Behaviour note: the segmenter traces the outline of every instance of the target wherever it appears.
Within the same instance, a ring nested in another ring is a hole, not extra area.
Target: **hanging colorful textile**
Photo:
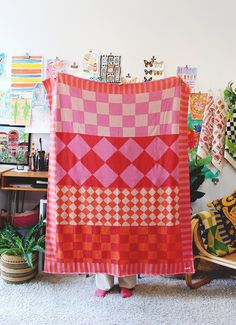
[[[226,133],[225,140],[225,147],[224,156],[227,161],[236,169],[236,108],[232,108],[234,109],[229,109],[227,113]]]
[[[194,272],[192,249],[187,141],[187,117],[189,94],[189,88],[180,78],[174,77],[148,83],[126,84],[119,85],[92,81],[65,74],[59,74],[57,79],[49,79],[44,82],[51,108],[51,132],[46,249],[45,271],[52,273],[106,273],[118,276],[137,274],[173,274]]]
[[[223,100],[219,97],[215,103],[213,96],[209,96],[207,104],[204,113],[201,132],[199,142],[197,153],[201,158],[205,158],[212,155],[212,163],[220,172],[223,168],[224,146],[225,131],[226,121],[226,109]]]
[[[225,135],[227,116],[226,108],[222,98],[218,98],[215,104],[214,120],[213,131],[212,155],[212,164],[220,171],[221,171],[223,167],[224,149]]]

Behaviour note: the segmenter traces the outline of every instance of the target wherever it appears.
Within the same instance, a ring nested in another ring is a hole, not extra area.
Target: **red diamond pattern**
[[[62,166],[64,170],[68,172],[77,162],[78,161],[76,156],[71,152],[69,148],[65,147],[57,156],[57,162]]]
[[[144,174],[148,173],[149,170],[154,166],[155,162],[149,154],[145,151],[133,162],[133,165]]]
[[[179,160],[176,154],[170,149],[168,149],[161,157],[158,161],[159,164],[163,166],[162,167],[170,173],[175,169],[177,165]]]
[[[130,164],[130,161],[123,155],[118,151],[116,151],[111,158],[107,160],[106,164],[110,167],[118,174],[122,173]]]
[[[87,169],[93,173],[95,173],[104,163],[104,161],[92,150],[91,150],[81,159],[81,163],[85,165]]]
[[[57,160],[58,168],[63,171],[57,181],[61,184],[71,184],[75,183],[90,186],[101,186],[132,187],[137,186],[142,187],[144,186],[149,187],[153,184],[157,186],[164,185],[166,186],[177,185],[178,173],[178,158],[174,151],[177,136],[175,135],[170,138],[161,136],[138,138],[117,138],[82,135],[69,134],[68,138],[63,134],[58,134],[60,151],[57,155]],[[79,174],[77,168],[72,168],[80,161],[80,171]],[[87,175],[83,175],[83,165]],[[64,141],[65,148],[62,150]],[[105,176],[105,171],[109,174]],[[157,180],[157,173],[159,174]]]

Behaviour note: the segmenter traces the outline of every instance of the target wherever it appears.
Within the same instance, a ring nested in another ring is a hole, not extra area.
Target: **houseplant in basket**
[[[45,252],[45,226],[42,218],[40,218],[39,223],[35,225],[24,235],[19,234],[12,225],[8,221],[5,225],[0,231],[0,257],[1,255],[0,263],[1,275],[2,279],[10,283],[22,283],[30,280],[35,277],[38,271],[38,252]]]

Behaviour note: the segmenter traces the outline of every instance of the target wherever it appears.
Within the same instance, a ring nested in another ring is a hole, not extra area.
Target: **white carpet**
[[[84,275],[74,276],[65,276],[41,274],[34,280],[29,283],[20,285],[7,284],[0,278],[0,324],[37,325],[61,325],[65,324],[76,325],[101,325],[124,325],[181,324],[202,324],[232,325],[236,323],[236,294],[235,279],[215,280],[210,284],[196,290],[190,290],[182,280],[160,277],[161,276],[152,277],[146,276],[138,281],[133,297],[126,299],[121,298],[117,288],[104,298],[98,298],[94,296],[95,287],[93,275],[86,279]]]

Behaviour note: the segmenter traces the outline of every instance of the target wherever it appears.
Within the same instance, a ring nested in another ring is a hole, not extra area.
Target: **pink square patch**
[[[102,93],[96,93],[96,101],[99,102],[106,102],[107,104],[108,100],[108,94]]]
[[[122,137],[123,133],[123,128],[121,127],[110,127],[110,135],[116,137]]]
[[[153,114],[149,114],[148,117],[148,125],[152,126],[153,125],[158,125],[160,122],[160,113],[151,113]]]
[[[149,109],[149,107],[148,103],[137,103],[136,106],[136,114],[147,114]]]
[[[135,125],[135,116],[129,115],[131,116],[123,116],[123,127],[134,127]]]
[[[85,112],[97,113],[96,112],[96,103],[95,101],[85,100],[84,101],[84,108]]]
[[[68,89],[70,89],[70,95],[73,97],[81,98],[82,96],[82,92],[81,88],[72,87],[72,86]]]
[[[73,132],[73,123],[71,122],[62,122],[62,132]]]
[[[84,113],[81,111],[75,110],[71,111],[73,112],[73,121],[76,122],[80,123],[84,123]]]
[[[102,114],[98,114],[97,117],[97,122],[99,126],[109,126],[109,115]]]
[[[98,135],[98,129],[96,125],[85,125],[85,133],[87,134],[94,135]]]
[[[146,126],[142,126],[144,127],[136,127],[135,130],[135,136],[139,136],[141,137],[148,136],[148,127]]]
[[[136,98],[134,94],[124,94],[122,95],[123,99],[123,101],[122,99],[123,104],[134,104],[136,102]]]
[[[112,103],[110,103],[109,106],[109,111],[111,115],[122,115],[122,104]]]
[[[162,92],[160,91],[156,92],[151,92],[149,95],[149,100],[152,101],[157,101],[162,99]]]
[[[71,97],[68,95],[59,95],[60,97],[60,107],[63,108],[71,108]]]

